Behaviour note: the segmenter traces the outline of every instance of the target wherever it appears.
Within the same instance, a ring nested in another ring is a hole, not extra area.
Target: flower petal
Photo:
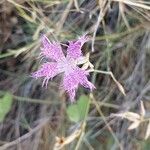
[[[75,42],[71,41],[70,40],[69,45],[67,49],[67,57],[75,59],[80,58],[78,57],[82,56],[82,52],[81,49],[85,42],[87,42],[89,40],[87,36],[85,35],[81,37],[76,41]]]
[[[44,63],[39,70],[35,71],[37,72],[32,73],[32,77],[36,78],[45,77],[43,81],[43,82],[42,86],[46,85],[46,88],[49,80],[50,79],[51,79],[59,73],[59,72],[57,68],[57,63],[53,62],[54,63],[50,63],[46,62],[48,63]]]
[[[58,61],[63,58],[64,58],[64,55],[62,51],[61,47],[59,43],[53,42],[51,43],[48,38],[44,35],[43,35],[41,39],[43,46],[41,49],[41,55],[56,61]]]
[[[75,92],[79,85],[79,84],[85,87],[85,88],[89,88],[91,90],[95,88],[95,87],[92,83],[88,81],[87,77],[88,73],[84,70],[83,70],[78,67],[76,67],[71,73],[67,74],[64,75],[63,86],[63,87],[68,94],[69,94],[71,101],[74,101],[75,96]]]
[[[79,78],[79,83],[86,88],[89,88],[91,90],[95,89],[95,86],[89,81],[88,80],[87,76],[90,74],[86,71],[81,69],[82,68],[77,68],[76,72],[77,74],[78,80]]]
[[[65,73],[63,81],[63,86],[64,90],[68,93],[71,100],[72,101],[74,101],[75,96],[75,92],[78,87],[79,83],[79,81],[77,77],[76,79],[76,74],[75,71],[72,72],[71,73],[67,75]]]
[[[68,92],[71,102],[74,102],[75,100],[75,96],[76,90],[74,89],[70,90]]]

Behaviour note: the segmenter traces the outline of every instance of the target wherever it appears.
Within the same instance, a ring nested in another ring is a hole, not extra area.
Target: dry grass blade
[[[140,8],[133,6],[131,6],[133,10],[134,10],[142,16],[149,21],[150,21],[150,17],[147,11],[144,10]]]
[[[146,132],[145,136],[145,140],[146,138],[147,140],[150,135],[150,120],[149,120]]]
[[[97,70],[92,69],[88,71],[90,72],[94,72],[104,74],[110,75],[115,83],[116,83],[119,89],[124,96],[126,96],[126,95],[125,91],[123,87],[116,79],[111,71],[107,71]]]
[[[107,11],[108,7],[107,0],[105,1],[99,0],[99,4],[100,10],[97,21],[94,28],[94,31],[92,39],[92,52],[94,52],[94,46],[96,34],[99,26],[103,19],[103,18],[105,15]]]
[[[124,12],[125,7],[123,3],[121,1],[119,4],[119,9],[121,13],[121,15],[125,23],[125,24],[130,31],[131,28],[129,24],[125,15],[125,10]]]
[[[140,121],[136,121],[132,123],[128,128],[128,130],[132,130],[136,128],[140,125]]]
[[[62,15],[60,20],[57,24],[57,33],[58,35],[61,30],[63,26],[68,15],[74,1],[75,0],[70,0],[66,8],[66,9]]]
[[[148,10],[150,10],[150,6],[140,3],[138,1],[124,0],[113,0],[113,1],[125,3],[125,4],[138,7]]]
[[[74,4],[78,12],[82,12],[79,7],[78,0],[74,0]]]
[[[13,0],[5,0],[8,1],[10,3],[11,3],[15,6],[26,10],[30,12],[32,12],[27,8],[29,7],[26,7],[18,3]]]
[[[139,118],[141,118],[139,114],[131,112],[125,112],[123,113],[115,114],[111,115],[114,116],[128,119],[129,120],[135,122],[139,120],[141,119]]]
[[[142,114],[140,115],[144,117],[146,113],[143,101],[140,101],[140,107],[141,111],[139,112]]]
[[[80,135],[81,131],[82,130],[77,130],[75,131],[69,136],[65,138],[64,137],[58,138],[60,137],[56,137],[56,142],[54,146],[54,150],[59,150],[63,148],[65,146],[69,144],[73,141]]]

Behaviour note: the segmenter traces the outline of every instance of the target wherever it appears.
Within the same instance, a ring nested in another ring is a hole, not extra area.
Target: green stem
[[[61,104],[59,102],[55,101],[49,101],[38,99],[34,99],[25,97],[17,96],[12,94],[12,95],[14,99],[15,100],[23,102],[28,102],[38,104],[47,104],[45,105],[50,104],[48,105],[53,104]],[[0,89],[0,94],[3,95],[7,92],[5,91],[1,91]]]

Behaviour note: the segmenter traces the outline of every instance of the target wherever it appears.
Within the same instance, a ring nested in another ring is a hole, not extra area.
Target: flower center
[[[75,60],[69,58],[65,58],[59,62],[58,63],[58,68],[60,72],[65,72],[65,74],[69,74],[77,65]]]

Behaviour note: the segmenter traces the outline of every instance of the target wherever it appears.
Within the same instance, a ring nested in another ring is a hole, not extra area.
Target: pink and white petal
[[[65,57],[62,51],[62,49],[59,43],[55,42],[50,42],[48,38],[44,35],[43,34],[41,40],[43,47],[42,46],[41,51],[40,55],[44,56],[53,60],[58,61],[63,58]]]
[[[81,69],[82,68],[77,68],[76,70],[77,76],[78,74],[79,83],[86,88],[89,88],[91,90],[95,89],[95,86],[89,81],[88,80],[87,76],[90,74],[86,71]]]
[[[74,102],[75,101],[75,97],[76,91],[74,88],[73,90],[69,90],[68,92],[71,102]]]
[[[64,87],[65,91],[69,91],[75,89],[79,88],[78,87],[79,82],[75,75],[76,75],[75,72],[71,72],[70,74],[66,75],[64,75],[63,84],[63,89]]]
[[[96,88],[90,81],[89,82],[86,76],[84,79],[80,81],[80,84],[86,88],[90,89],[91,91]]]
[[[40,69],[33,73],[32,72],[32,77],[36,78],[49,76],[50,77],[52,78],[53,77],[58,73],[57,67],[57,63],[53,62],[52,63],[46,62],[48,63],[44,63],[41,67]]]
[[[43,87],[45,84],[47,86],[49,79],[51,79],[58,74],[59,74],[59,72],[57,68],[57,63],[53,62],[51,63],[44,63],[41,67],[40,69],[33,73],[32,72],[32,77],[37,78],[44,77],[43,83]]]
[[[63,89],[68,93],[71,100],[72,101],[74,101],[75,96],[75,92],[78,87],[79,83],[78,78],[76,78],[76,74],[74,71],[68,74],[64,74],[64,77],[62,85]]]
[[[67,49],[67,57],[70,58],[76,59],[80,57],[81,55],[82,57],[82,53],[81,49],[85,42],[86,42],[90,39],[85,35],[81,37],[78,39],[79,40],[72,42],[74,41],[70,41],[69,44],[68,48]]]
[[[65,74],[64,76],[63,83],[63,87],[66,92],[67,90],[68,95],[69,94],[71,101],[73,101],[75,97],[75,92],[77,89],[79,85],[79,84],[85,87],[86,88],[90,88],[88,89],[92,90],[96,87],[89,81],[88,82],[87,75],[88,77],[88,72],[86,72],[86,71],[79,68],[79,67],[75,67],[77,68],[74,68],[74,70],[68,74]]]

